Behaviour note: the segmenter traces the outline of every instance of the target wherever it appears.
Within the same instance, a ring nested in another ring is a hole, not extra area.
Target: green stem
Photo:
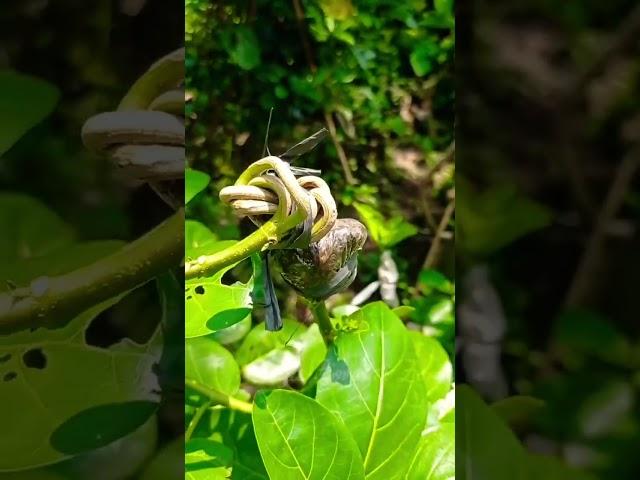
[[[213,403],[225,406],[232,409],[251,414],[254,406],[252,404],[225,394],[205,386],[194,380],[185,378],[185,386],[208,398]]]
[[[262,251],[268,243],[275,243],[278,237],[276,224],[270,221],[251,234],[230,247],[210,255],[204,255],[190,261],[185,264],[185,280],[212,275],[223,268],[234,264],[248,257],[252,254]]]
[[[319,301],[309,301],[310,308],[315,318],[323,337],[327,343],[331,343],[333,340],[335,332],[325,302],[321,300]]]
[[[197,409],[197,410],[189,424],[189,425],[185,434],[185,441],[189,441],[202,417],[211,404],[211,401],[207,401]]]
[[[251,234],[230,247],[210,255],[203,255],[194,260],[185,263],[185,280],[213,275],[221,269],[234,264],[256,253],[263,251],[269,245],[278,243],[286,233],[304,221],[304,212],[298,211],[284,219],[272,219],[266,222],[259,228]]]
[[[175,214],[151,231],[115,252],[88,265],[65,274],[53,277],[40,277],[27,286],[0,295],[0,333],[4,333],[43,326],[54,327],[65,323],[75,316],[93,306],[139,286],[160,274],[178,266],[184,255],[184,209],[179,209]]]

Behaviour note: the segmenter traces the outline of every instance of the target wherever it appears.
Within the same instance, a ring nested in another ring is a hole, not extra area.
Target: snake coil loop
[[[149,183],[163,199],[175,206],[177,198],[168,190],[168,186],[174,187],[178,180],[182,182],[184,176],[185,144],[184,109],[184,48],[170,53],[153,64],[134,84],[122,100],[116,111],[100,113],[88,119],[83,126],[81,134],[83,142],[89,150],[109,156],[113,162],[128,178]]]
[[[331,230],[337,219],[337,208],[328,186],[324,180],[317,176],[309,175],[297,178],[291,171],[288,163],[275,156],[269,156],[255,162],[242,173],[234,185],[223,188],[219,194],[220,199],[231,207],[238,217],[248,217],[255,225],[260,226],[271,218],[284,225],[294,213],[302,210],[307,224],[310,229],[310,243],[317,242]],[[272,248],[291,248],[291,243],[283,242]]]

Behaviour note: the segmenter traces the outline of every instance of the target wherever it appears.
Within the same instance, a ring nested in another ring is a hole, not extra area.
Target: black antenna
[[[268,143],[269,133],[272,116],[273,111],[274,107],[271,107],[269,114],[268,122],[266,131],[265,138],[262,155],[264,157],[266,152],[267,153],[271,156],[271,154],[269,150]]]

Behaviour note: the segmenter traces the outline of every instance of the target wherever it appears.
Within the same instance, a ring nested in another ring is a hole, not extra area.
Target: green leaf
[[[489,188],[482,192],[477,192],[467,180],[458,175],[456,179],[457,202],[456,207],[458,220],[456,241],[463,250],[473,255],[483,256],[495,252],[519,238],[531,232],[547,226],[551,220],[551,215],[548,209],[519,194],[512,185],[497,186]]]
[[[495,480],[527,480],[526,456],[524,449],[515,436],[491,408],[487,406],[471,388],[465,385],[456,386],[456,400],[458,408],[456,439],[456,465],[457,477],[463,480],[470,480],[480,478],[485,478]]]
[[[362,461],[356,445],[344,426],[336,417],[314,400],[294,391],[277,390],[269,392],[261,392],[256,396],[253,413],[253,422],[260,451],[271,479],[304,480],[314,478],[330,480],[353,480],[364,479]]]
[[[139,478],[141,480],[172,480],[176,478],[180,478],[184,473],[184,437],[180,436],[162,447],[146,466]]]
[[[185,313],[186,317],[185,332],[187,338],[207,335],[232,326],[246,319],[250,314],[253,306],[252,293],[254,286],[254,278],[253,274],[246,283],[236,282],[231,285],[226,285],[221,282],[224,274],[236,265],[230,265],[210,277],[192,279],[185,281]],[[236,241],[221,241],[207,245],[208,253],[214,253],[234,244]],[[252,257],[252,265],[255,272],[257,259],[256,260]]]
[[[19,431],[22,435],[0,438],[0,471],[41,466],[59,461],[71,454],[102,446],[116,438],[126,435],[142,424],[157,407],[159,387],[154,370],[161,356],[162,338],[159,328],[147,344],[136,344],[127,338],[107,348],[99,348],[85,343],[86,330],[96,316],[117,302],[120,298],[115,298],[90,309],[69,322],[65,327],[54,330],[38,329],[0,337],[0,357],[7,359],[0,366],[0,389],[5,407],[0,413],[0,423],[9,431]],[[25,363],[25,355],[44,359],[30,366]],[[121,417],[115,423],[111,414],[116,411]],[[98,377],[102,379],[98,389],[95,381]]]
[[[565,464],[557,458],[533,454],[529,454],[527,458],[528,472],[528,479],[531,480],[596,480],[596,477],[589,474],[570,467]]]
[[[422,435],[418,448],[410,465],[408,472],[406,476],[406,480],[451,480],[455,479],[455,424],[444,424],[434,430]]]
[[[364,460],[366,478],[370,480],[400,477],[406,470],[417,446],[421,431],[426,422],[428,402],[420,371],[416,368],[417,360],[412,340],[403,324],[384,303],[377,302],[368,305],[352,315],[351,319],[360,325],[359,331],[339,333],[335,341],[335,349],[329,353],[328,366],[317,384],[317,398],[320,403],[341,418],[355,439]]]
[[[236,394],[240,385],[240,370],[232,354],[213,339],[204,336],[185,340],[185,369],[186,377],[208,387],[232,396]]]
[[[364,203],[354,202],[353,204],[362,220],[366,225],[369,232],[374,241],[383,249],[387,249],[407,238],[415,235],[418,231],[417,227],[410,223],[400,217],[394,217],[387,219],[380,213],[378,209]]]
[[[453,283],[447,279],[444,275],[436,270],[431,269],[421,270],[418,278],[418,282],[421,287],[426,287],[429,289],[435,290],[443,293],[452,295],[456,292]]]
[[[304,346],[301,350],[300,379],[305,384],[317,369],[325,360],[327,353],[327,348],[323,338],[320,332],[317,324],[313,324],[308,329],[303,338]]]
[[[0,120],[0,157],[8,150],[30,129],[50,114],[58,101],[60,94],[57,88],[49,83],[35,77],[18,73],[10,70],[0,70],[0,77]]]
[[[229,52],[232,62],[236,64],[244,70],[252,70],[260,64],[261,60],[261,50],[255,33],[250,29],[240,24],[235,30],[236,38],[236,43]]]
[[[133,432],[151,416],[157,409],[158,404],[154,401],[132,401],[100,405],[90,407],[77,413],[66,420],[53,431],[49,439],[51,446],[63,454],[76,455],[103,447],[123,437],[123,432]]]
[[[237,353],[237,358],[242,368],[243,377],[248,381],[257,385],[270,386],[279,385],[300,370],[300,378],[304,384],[324,360],[326,353],[326,347],[316,323],[308,328],[300,323],[284,318],[283,329],[277,332],[270,332],[265,330],[264,324],[260,324],[254,327],[244,340]]]
[[[434,0],[434,5],[436,12],[441,13],[439,14],[451,15],[453,12],[453,0]]]
[[[185,252],[187,257],[193,259],[201,255],[208,254],[214,249],[218,239],[210,230],[210,229],[200,222],[193,220],[185,220]]]
[[[185,445],[185,478],[192,480],[221,480],[230,478],[231,474],[231,470],[230,466],[233,454],[231,450],[221,443],[210,439],[200,438],[196,438],[188,441]]]
[[[210,181],[210,176],[203,172],[188,168],[185,171],[185,204],[187,204],[199,193],[206,188]]]
[[[233,450],[233,459],[232,464],[233,472],[231,478],[235,480],[268,480],[267,473],[261,457],[255,435],[251,416],[241,412],[226,409],[221,412],[219,420],[215,426],[212,438],[221,438],[224,444]]]
[[[534,416],[545,406],[545,402],[539,399],[533,397],[521,395],[516,395],[497,401],[490,406],[503,420],[513,428],[522,427],[529,424]]]
[[[434,65],[434,60],[437,56],[440,50],[436,42],[433,40],[427,39],[422,41],[417,44],[410,55],[410,63],[415,74],[420,77],[431,73]]]
[[[71,228],[46,206],[37,200],[27,195],[7,193],[1,193],[0,198],[0,229],[3,233],[0,237],[0,264],[44,255],[64,246],[71,244],[73,240],[73,234]]]
[[[452,377],[452,365],[446,352],[439,342],[418,332],[412,331],[409,334],[412,340],[416,352],[417,360],[417,364],[422,376],[426,390],[426,395],[431,403],[445,396],[451,387]]]

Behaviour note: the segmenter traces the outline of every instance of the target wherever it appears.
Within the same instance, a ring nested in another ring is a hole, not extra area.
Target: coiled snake
[[[88,119],[83,126],[81,134],[84,144],[89,150],[109,156],[117,167],[129,178],[148,183],[165,201],[176,208],[183,203],[183,183],[185,163],[184,92],[184,47],[163,57],[152,65],[134,84],[122,100],[116,111],[100,113]]]

